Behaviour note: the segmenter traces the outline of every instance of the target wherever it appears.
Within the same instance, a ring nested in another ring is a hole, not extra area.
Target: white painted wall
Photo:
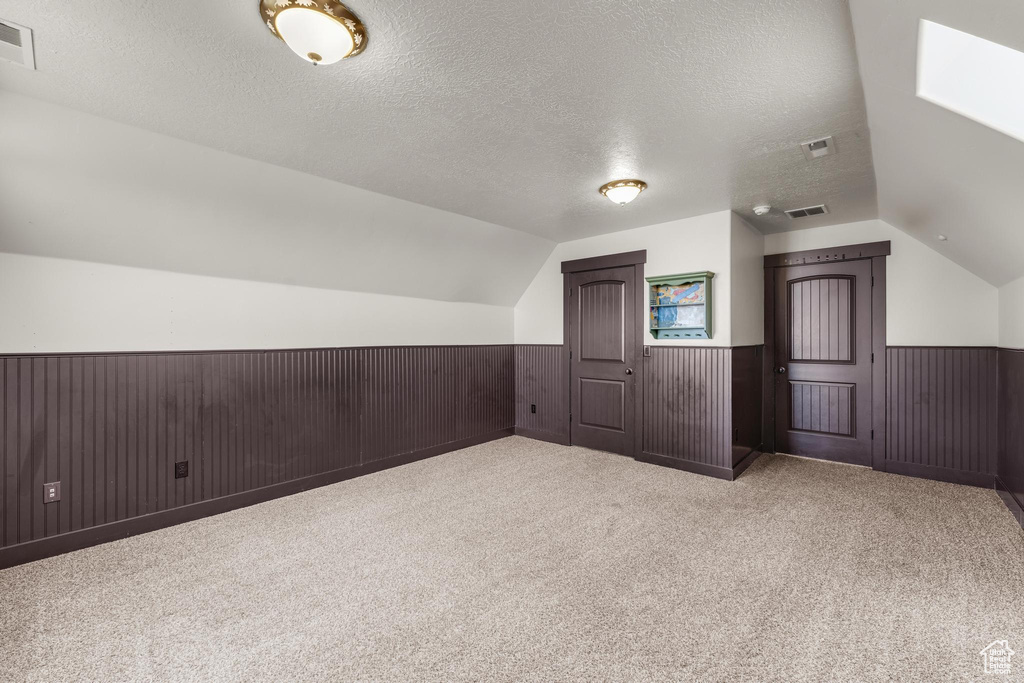
[[[764,343],[764,287],[763,260],[765,239],[763,235],[738,215],[734,213],[731,217],[731,322],[731,346],[758,345]]]
[[[999,290],[999,345],[1005,348],[1024,349],[1024,277],[1003,286]]]
[[[515,343],[561,344],[563,337],[562,277],[561,261],[646,249],[648,258],[644,276],[661,275],[708,270],[716,274],[713,283],[713,340],[655,340],[646,332],[644,338],[645,344],[729,346],[732,342],[732,328],[730,316],[731,286],[731,211],[716,213],[562,243],[555,248],[515,306]],[[647,291],[644,283],[638,290],[638,300],[642,311],[646,311]]]
[[[253,281],[512,307],[555,244],[549,240],[476,219],[390,197],[268,163],[249,159],[0,90],[0,251]],[[387,149],[387,140],[380,140],[381,153],[401,155],[401,149]],[[338,135],[345,135],[343,120],[331,125]],[[301,152],[308,156],[321,152],[313,146]],[[240,120],[233,125],[244,130],[248,121]]]
[[[513,342],[513,309],[509,307],[437,301],[217,278],[57,259],[0,253],[0,353],[290,348],[378,345],[485,344]]]
[[[765,239],[765,254],[772,254],[886,240],[891,240],[892,255],[887,258],[887,345],[957,346],[993,346],[999,343],[999,292],[995,287],[913,237],[880,220],[860,222],[767,235]]]

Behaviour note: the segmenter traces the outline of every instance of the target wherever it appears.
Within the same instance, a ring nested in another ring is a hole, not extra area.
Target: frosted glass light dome
[[[599,188],[599,192],[612,201],[620,205],[624,205],[629,203],[635,199],[648,185],[643,181],[634,179],[624,179],[610,182]]]
[[[357,17],[341,3],[336,0],[261,0],[260,7],[269,29],[283,41],[295,54],[314,65],[331,64],[360,53],[365,48],[367,37],[365,29]]]
[[[282,11],[275,17],[275,25],[282,40],[300,57],[315,64],[333,64],[348,56],[355,46],[352,35],[341,22],[316,10],[295,6]]]

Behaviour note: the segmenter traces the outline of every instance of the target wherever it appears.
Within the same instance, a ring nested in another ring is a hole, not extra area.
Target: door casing
[[[586,271],[625,267],[633,267],[635,281],[641,300],[646,296],[644,271],[647,255],[646,250],[634,251],[561,262],[561,271],[563,275],[563,352],[566,371],[566,381],[571,382],[570,306],[571,275]],[[635,388],[634,411],[634,432],[631,447],[627,455],[634,458],[642,452],[644,365],[644,323],[647,306],[641,306],[639,301],[632,328],[635,338],[635,346],[637,355],[634,373]],[[569,443],[572,443],[572,426],[569,415],[578,410],[578,406],[573,406],[571,386],[566,386],[570,409],[566,413],[566,432],[569,436]]]
[[[764,452],[774,453],[776,444],[776,393],[775,389],[776,327],[776,269],[782,267],[870,259],[872,280],[871,297],[871,348],[875,361],[871,367],[871,427],[874,433],[871,449],[871,464],[873,469],[882,471],[886,469],[886,405],[885,380],[886,315],[885,302],[886,280],[886,256],[891,255],[891,242],[884,241],[824,249],[768,255],[764,257],[764,296],[765,352],[763,356],[762,437]]]

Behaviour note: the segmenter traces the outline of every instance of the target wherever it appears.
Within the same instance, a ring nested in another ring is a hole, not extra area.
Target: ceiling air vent
[[[784,212],[792,219],[802,218],[812,216],[827,214],[828,212],[827,206],[823,205],[818,205],[799,209],[787,210]]]
[[[16,63],[31,69],[35,69],[32,34],[31,29],[0,19],[0,59]]]
[[[833,154],[835,151],[835,144],[832,136],[826,137],[806,142],[801,144],[801,148],[807,160],[809,161]]]

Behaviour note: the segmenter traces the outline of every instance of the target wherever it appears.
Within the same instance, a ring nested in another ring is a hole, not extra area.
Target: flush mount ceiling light
[[[610,182],[599,188],[599,193],[616,203],[623,206],[634,200],[643,190],[647,188],[647,184],[643,181],[635,179],[624,179]]]
[[[261,14],[270,30],[300,57],[313,64],[331,64],[358,54],[364,50],[367,42],[366,30],[356,15],[343,4],[334,0],[261,0],[260,5]]]

